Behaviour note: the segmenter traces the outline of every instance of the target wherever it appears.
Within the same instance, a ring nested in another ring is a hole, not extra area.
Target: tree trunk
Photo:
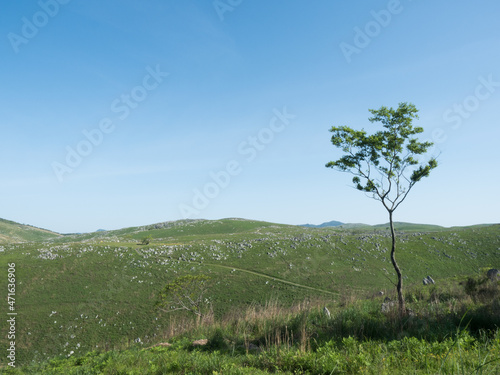
[[[402,317],[406,314],[406,310],[404,297],[402,287],[403,289],[402,282],[402,274],[398,265],[395,258],[396,236],[394,228],[393,220],[392,215],[392,211],[389,211],[390,225],[392,239],[391,260],[394,268],[398,277],[397,289],[399,309],[400,317]]]

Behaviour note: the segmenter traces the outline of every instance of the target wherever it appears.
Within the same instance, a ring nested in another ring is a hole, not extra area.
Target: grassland
[[[170,373],[193,374],[471,374],[498,374],[500,370],[500,320],[499,285],[477,279],[482,286],[473,296],[451,280],[449,284],[422,290],[411,287],[406,296],[412,300],[413,314],[400,321],[395,312],[381,313],[379,297],[366,300],[351,297],[332,307],[331,317],[322,312],[323,300],[307,301],[290,306],[285,306],[274,300],[263,305],[255,304],[243,310],[239,308],[218,321],[212,315],[201,321],[178,317],[172,321],[162,340],[155,345],[130,344],[120,349],[106,350],[98,349],[82,354],[72,353],[7,371],[8,374],[163,374]]]
[[[0,290],[7,290],[7,263],[16,263],[16,308],[19,313],[17,329],[17,364],[37,364],[57,358],[90,363],[140,361],[161,361],[153,358],[157,353],[178,358],[171,363],[189,363],[195,356],[236,368],[254,368],[259,371],[272,371],[270,353],[281,345],[268,346],[265,352],[244,353],[237,347],[251,341],[266,347],[266,334],[271,342],[277,338],[261,327],[269,323],[258,323],[257,327],[243,334],[236,323],[226,323],[234,311],[249,311],[277,300],[282,310],[279,327],[281,332],[306,313],[304,328],[311,338],[316,338],[318,345],[309,349],[300,346],[301,338],[294,335],[294,344],[288,343],[283,353],[298,361],[307,354],[312,356],[330,346],[339,352],[346,348],[333,339],[356,337],[353,347],[361,354],[366,339],[383,341],[387,351],[398,346],[390,341],[405,337],[429,338],[416,335],[417,330],[402,335],[384,325],[390,323],[380,316],[381,296],[351,310],[352,318],[342,315],[351,298],[363,300],[383,291],[386,295],[392,291],[394,277],[389,258],[390,237],[385,228],[320,228],[307,228],[236,219],[212,221],[179,221],[107,232],[55,237],[43,241],[3,244],[0,250]],[[485,267],[500,267],[500,225],[464,228],[407,227],[398,237],[398,260],[405,276],[405,285],[414,292],[409,295],[410,307],[425,310],[418,304],[430,300],[430,288],[422,286],[422,278],[431,274],[438,286],[465,280],[468,275],[478,276]],[[183,328],[186,316],[180,313],[162,313],[155,308],[157,295],[163,285],[184,274],[206,274],[215,281],[208,295],[213,309],[212,323],[204,328]],[[223,331],[223,344],[219,353],[193,350],[188,341],[200,336],[212,337],[218,329]],[[445,333],[432,339],[442,342],[449,338],[448,346],[452,344],[461,317],[453,315]],[[391,336],[376,337],[374,333],[365,335],[371,315],[378,317],[371,331],[392,332]],[[337,320],[322,321],[319,306],[326,306],[336,312]],[[478,338],[476,342],[494,351],[499,337]],[[173,348],[144,349],[170,338],[179,343]],[[1,325],[0,347],[6,347],[6,325]],[[297,304],[310,304],[308,309],[292,314]],[[434,353],[426,340],[422,352]],[[139,244],[145,236],[152,239],[148,246]],[[6,315],[7,304],[0,305],[0,314]],[[233,371],[221,370],[225,365],[213,369],[225,374]],[[476,334],[482,325],[472,322]],[[280,340],[286,341],[286,333],[279,333]],[[226,356],[232,349],[239,357]],[[353,328],[339,333],[340,326]],[[456,314],[463,314],[456,303]],[[270,363],[260,367],[251,363]],[[179,372],[190,372],[181,366]]]
[[[0,219],[0,244],[4,244],[16,242],[42,241],[62,236],[60,234],[44,229],[18,223],[4,219]]]

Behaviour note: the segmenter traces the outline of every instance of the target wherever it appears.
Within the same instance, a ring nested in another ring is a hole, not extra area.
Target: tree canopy
[[[210,305],[210,300],[204,297],[211,284],[211,279],[205,275],[187,275],[176,278],[165,286],[158,296],[158,300],[156,304],[159,309],[165,312],[171,312],[179,310],[186,310],[200,317],[204,316]]]
[[[392,212],[403,202],[414,185],[424,177],[428,176],[437,165],[435,157],[423,163],[418,160],[418,156],[425,153],[432,146],[432,142],[421,142],[413,136],[423,132],[423,127],[414,127],[412,123],[413,119],[418,118],[418,111],[412,103],[400,103],[398,109],[388,108],[384,106],[377,110],[369,109],[373,116],[369,118],[370,123],[381,122],[384,129],[370,135],[364,130],[355,130],[346,126],[334,127],[330,130],[333,134],[331,140],[333,145],[342,149],[345,154],[338,160],[329,162],[325,166],[354,174],[352,181],[357,189],[368,193],[372,193],[374,198],[382,202],[387,210]]]

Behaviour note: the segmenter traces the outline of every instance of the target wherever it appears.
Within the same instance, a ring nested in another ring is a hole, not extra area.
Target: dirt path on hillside
[[[211,263],[203,263],[192,261],[179,259],[179,261],[191,264],[195,264],[197,265],[218,267],[230,270],[233,270],[246,273],[265,278],[278,282],[301,288],[323,293],[336,296],[340,296],[340,292],[334,292],[327,290],[296,283],[274,276],[259,272],[226,265]]]
[[[326,290],[309,286],[296,283],[283,279],[273,276],[268,275],[260,272],[229,266],[217,264],[209,263],[203,263],[201,265],[218,267],[243,272],[261,277],[267,278],[271,280],[279,282],[301,288],[315,291],[332,295],[339,296],[340,293]],[[191,263],[189,260],[185,262]],[[192,262],[193,264],[196,262]]]

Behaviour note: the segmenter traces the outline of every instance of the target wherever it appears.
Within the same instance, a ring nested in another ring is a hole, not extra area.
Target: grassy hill
[[[19,242],[42,241],[53,238],[61,236],[60,234],[43,229],[27,225],[20,224],[15,222],[3,219],[0,219],[0,244]]]
[[[53,237],[39,242],[3,244],[0,254],[0,264],[16,263],[16,309],[20,317],[17,327],[17,360],[19,364],[44,360],[58,356],[82,355],[90,351],[125,347],[132,344],[148,346],[158,342],[179,325],[185,317],[179,313],[164,314],[155,309],[157,294],[165,284],[182,275],[191,274],[205,274],[212,278],[214,284],[207,296],[211,302],[216,320],[237,309],[244,310],[277,299],[284,306],[290,306],[305,300],[320,300],[331,306],[337,306],[353,294],[368,297],[382,290],[388,293],[394,289],[389,278],[395,279],[389,257],[390,237],[386,230],[359,231],[334,228],[309,228],[238,219],[169,222],[140,227],[78,235]],[[422,278],[430,274],[438,284],[451,278],[477,274],[482,267],[500,267],[500,224],[480,227],[443,229],[428,232],[412,230],[398,233],[398,261],[405,276],[405,285],[423,289]],[[0,290],[7,290],[7,267],[0,269]],[[1,324],[0,347],[7,345],[7,326]],[[151,239],[150,245],[138,245],[148,235]],[[0,314],[6,315],[8,306],[4,303],[0,308]]]
[[[412,231],[417,231],[426,232],[446,230],[446,228],[438,225],[418,224],[402,222],[394,222],[394,226],[396,230],[409,232]],[[347,229],[363,231],[390,231],[389,223],[373,225],[364,224],[360,223],[347,223],[340,226],[341,229]]]

